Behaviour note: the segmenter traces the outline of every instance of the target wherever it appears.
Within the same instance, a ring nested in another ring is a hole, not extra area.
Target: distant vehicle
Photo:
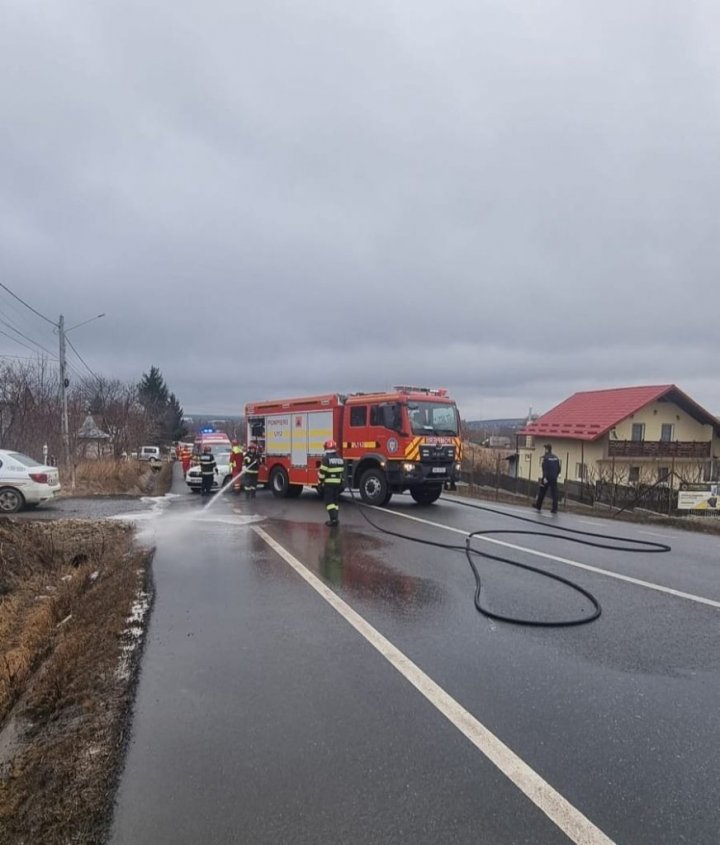
[[[25,507],[30,508],[53,499],[61,490],[57,468],[45,465],[20,452],[0,450],[0,514],[12,514]]]
[[[217,465],[217,472],[214,476],[212,490],[218,490],[226,485],[231,480],[232,472],[230,465],[230,460],[231,448],[229,444],[222,441],[213,444],[209,444]],[[196,464],[190,467],[186,475],[185,480],[192,493],[200,493],[202,484],[200,470],[200,466]]]
[[[152,460],[161,461],[161,451],[159,447],[155,446],[142,446],[137,454],[138,460],[145,461],[150,461]]]
[[[223,431],[216,430],[215,428],[208,427],[197,433],[194,443],[193,452],[196,457],[201,454],[205,445],[209,445],[214,453],[221,451],[225,451],[230,452],[232,444],[228,435]]]

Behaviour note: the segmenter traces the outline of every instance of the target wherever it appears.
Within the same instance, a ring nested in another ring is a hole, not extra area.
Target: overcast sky
[[[94,373],[134,380],[157,364],[187,412],[240,413],[245,402],[302,393],[383,389],[399,382],[448,387],[466,419],[524,415],[530,406],[542,412],[578,389],[674,382],[711,411],[720,414],[720,65],[718,0],[442,0],[300,0],[152,0],[4,0],[0,5],[0,280],[53,320],[63,313],[69,327],[103,311],[106,316],[69,334],[74,346]],[[57,347],[52,328],[2,293],[0,316],[52,351]],[[23,356],[31,353],[0,334],[0,353]]]

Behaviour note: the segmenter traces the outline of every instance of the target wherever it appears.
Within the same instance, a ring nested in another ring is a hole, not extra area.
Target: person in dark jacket
[[[261,456],[255,443],[250,443],[247,449],[243,462],[242,486],[245,491],[246,499],[255,498],[259,470],[261,461]]]
[[[558,489],[557,485],[561,469],[561,463],[558,457],[553,454],[551,444],[545,444],[545,453],[542,459],[542,477],[539,488],[537,500],[534,506],[536,510],[541,511],[544,498],[548,489],[550,490],[552,498],[552,513],[557,513],[558,507]]]
[[[323,487],[323,497],[328,517],[327,526],[335,526],[339,524],[339,498],[342,487],[344,472],[344,461],[337,453],[337,446],[334,440],[327,440],[324,445],[324,454],[318,470],[318,479]]]
[[[211,494],[214,476],[218,472],[216,462],[209,445],[203,446],[203,451],[199,459],[199,463],[201,478],[201,496],[207,496]]]

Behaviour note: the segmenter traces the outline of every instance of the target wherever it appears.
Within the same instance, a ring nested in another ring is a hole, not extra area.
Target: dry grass
[[[9,760],[0,760],[0,829],[2,842],[39,843],[99,842],[109,812],[113,781],[119,757],[125,715],[129,706],[132,673],[118,672],[121,654],[128,637],[128,616],[139,593],[147,589],[149,555],[133,548],[131,531],[126,525],[104,522],[13,522],[5,519],[0,525],[0,725],[21,725],[22,741]]]
[[[470,442],[463,442],[463,459],[464,469],[469,471],[474,468],[479,471],[496,473],[499,465],[501,473],[508,467],[504,458],[514,450],[508,449],[499,449],[484,447],[478,445]]]
[[[87,495],[136,495],[161,494],[167,491],[172,473],[172,463],[163,463],[159,471],[153,470],[148,461],[126,460],[104,458],[96,460],[85,460],[75,466],[75,490],[71,485],[71,474],[63,468],[60,468],[60,478],[64,495],[82,496]],[[167,489],[159,489],[167,481]]]

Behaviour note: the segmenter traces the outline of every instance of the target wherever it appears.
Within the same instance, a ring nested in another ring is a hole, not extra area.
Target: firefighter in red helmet
[[[344,460],[337,454],[337,446],[334,440],[329,440],[324,443],[324,452],[318,472],[318,478],[323,488],[323,497],[328,517],[326,525],[335,527],[339,522],[339,498],[344,478]]]

